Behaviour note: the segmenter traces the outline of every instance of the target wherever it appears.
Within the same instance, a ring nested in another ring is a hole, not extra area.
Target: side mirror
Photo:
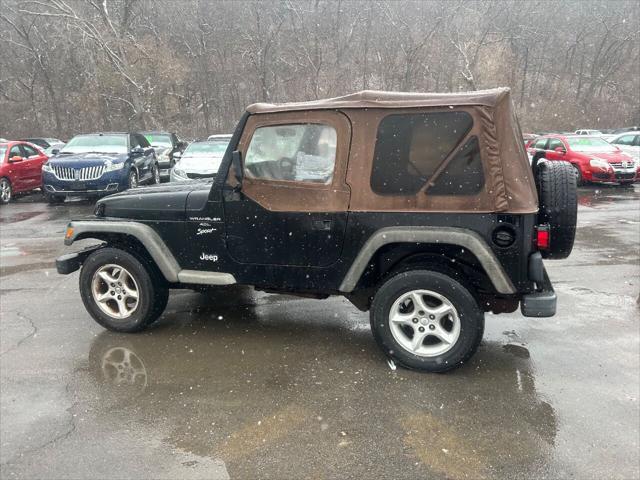
[[[59,149],[55,148],[53,149],[52,149],[51,153],[52,157],[53,155],[57,155],[60,151]]]
[[[563,155],[567,153],[566,152],[565,148],[561,147],[557,147],[553,150],[556,152]]]
[[[179,141],[176,146],[181,150],[182,150],[187,147],[187,143],[183,141]]]
[[[23,160],[23,158],[19,156],[14,156],[9,158],[9,162],[12,163],[22,162]]]
[[[172,156],[173,156],[174,159],[178,159],[181,158],[182,154],[183,153],[179,151],[175,151],[177,152],[174,152]]]
[[[144,150],[142,147],[138,146],[131,149],[131,153],[134,154],[139,155],[144,154]]]
[[[232,152],[232,160],[231,165],[234,171],[235,178],[238,183],[237,187],[238,191],[241,188],[244,176],[241,156],[240,152],[236,150]]]

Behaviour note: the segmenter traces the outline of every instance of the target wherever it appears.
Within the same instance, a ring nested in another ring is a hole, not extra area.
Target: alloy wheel
[[[393,304],[389,312],[389,324],[392,335],[401,347],[413,354],[423,357],[434,357],[447,352],[454,346],[460,337],[461,323],[456,308],[447,298],[440,294],[429,290],[413,290],[400,295]]]
[[[12,189],[11,185],[8,180],[3,178],[0,182],[0,201],[3,203],[9,203],[11,199],[12,195]]]
[[[92,296],[97,306],[107,315],[115,319],[125,319],[131,316],[135,311],[139,303],[139,290],[137,282],[130,272],[121,266],[114,264],[109,264],[101,266],[94,274],[92,281]]]
[[[136,188],[138,185],[138,180],[137,175],[135,171],[131,171],[129,175],[129,188]]]

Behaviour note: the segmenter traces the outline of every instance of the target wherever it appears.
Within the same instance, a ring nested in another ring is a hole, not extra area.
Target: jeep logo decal
[[[218,260],[218,256],[214,254],[208,254],[203,252],[200,257],[200,260],[204,260],[208,261],[217,262]]]

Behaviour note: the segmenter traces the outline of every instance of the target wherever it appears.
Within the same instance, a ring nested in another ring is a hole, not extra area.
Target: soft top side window
[[[481,158],[479,142],[477,136],[471,136],[458,151],[442,172],[435,180],[434,184],[427,189],[426,193],[433,195],[474,195],[479,193],[482,189],[484,185],[484,175]]]
[[[472,117],[465,111],[452,111],[414,114],[393,114],[386,117],[381,121],[378,129],[371,176],[371,189],[379,195],[414,195],[425,185],[445,159],[449,156],[470,131],[473,125]]]
[[[269,180],[305,182],[328,184],[332,181],[336,155],[337,135],[336,130],[331,126],[323,124],[283,124],[261,127],[257,128],[252,136],[244,158],[244,168],[247,177]]]

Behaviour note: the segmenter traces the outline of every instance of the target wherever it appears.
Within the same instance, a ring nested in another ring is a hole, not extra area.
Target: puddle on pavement
[[[576,232],[576,237],[575,241],[576,245],[591,252],[597,253],[596,257],[591,260],[592,264],[610,264],[614,261],[617,263],[623,263],[637,265],[640,260],[639,256],[640,252],[634,242],[637,242],[637,234],[635,238],[633,237],[633,230],[638,230],[637,226],[624,226],[631,231],[631,234],[626,234],[626,230],[622,229],[622,225],[618,229],[610,227],[612,225],[593,225],[589,224],[580,226]]]
[[[0,216],[0,223],[12,224],[13,223],[21,222],[45,213],[47,213],[43,211],[26,211],[22,212],[16,212],[11,214],[7,216]]]
[[[392,371],[367,330],[345,325],[345,308],[340,302],[324,301],[317,310],[304,309],[304,317],[279,296],[270,296],[268,302],[256,301],[249,293],[237,292],[237,296],[221,294],[208,299],[190,293],[189,304],[201,302],[188,312],[171,309],[158,326],[146,334],[132,335],[101,332],[91,344],[89,355],[70,387],[84,422],[111,423],[141,422],[164,433],[164,442],[193,454],[224,460],[231,478],[249,478],[259,471],[264,478],[301,478],[366,477],[372,472],[388,478],[461,478],[470,471],[482,478],[544,476],[555,441],[557,422],[553,408],[539,397],[535,385],[535,374],[526,346],[484,342],[470,364],[444,375],[427,375],[400,369]],[[359,323],[369,322],[366,314],[353,314]]]
[[[580,187],[578,190],[578,204],[581,206],[595,208],[609,206],[626,200],[630,201],[634,201],[640,198],[640,192],[631,187],[626,187],[602,185]]]

